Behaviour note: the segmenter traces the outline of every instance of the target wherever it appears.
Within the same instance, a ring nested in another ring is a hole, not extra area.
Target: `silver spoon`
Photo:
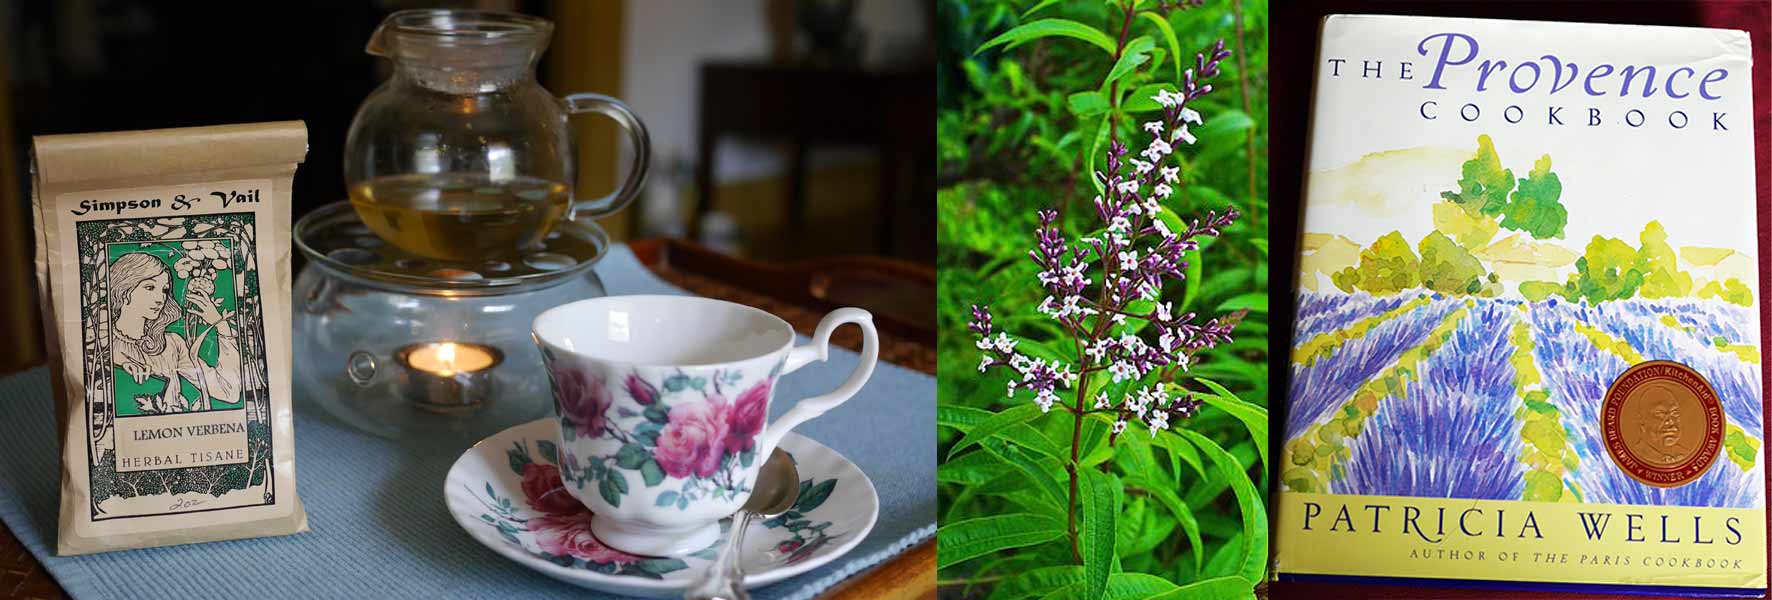
[[[749,595],[744,588],[744,574],[740,559],[744,535],[754,517],[772,517],[788,512],[797,501],[800,485],[797,469],[791,457],[780,449],[775,449],[760,470],[751,496],[739,512],[743,517],[736,520],[725,545],[714,562],[687,590],[685,600],[749,600]]]

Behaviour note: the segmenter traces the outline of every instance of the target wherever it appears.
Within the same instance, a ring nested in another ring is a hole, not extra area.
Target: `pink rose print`
[[[605,546],[595,539],[589,527],[594,515],[586,509],[567,515],[549,515],[533,518],[528,521],[529,530],[535,535],[536,543],[542,551],[558,556],[572,556],[593,564],[626,563],[638,562],[641,558]]]
[[[790,553],[801,547],[804,543],[798,539],[792,539],[781,542],[776,548],[777,552],[784,554]]]
[[[603,379],[595,375],[576,369],[550,365],[550,371],[555,383],[555,395],[564,421],[572,425],[581,436],[601,436],[607,423],[605,414],[612,403],[612,399]]]
[[[721,465],[725,441],[728,435],[731,406],[717,395],[711,395],[706,402],[683,404],[671,408],[668,414],[668,423],[658,438],[654,457],[667,475],[680,478],[713,476]]]
[[[733,406],[731,424],[725,443],[726,451],[735,454],[754,449],[756,435],[763,429],[767,414],[767,407],[773,379],[765,379],[739,395]]]
[[[569,515],[579,512],[587,512],[582,504],[564,488],[558,468],[552,465],[536,463],[527,463],[523,468],[521,486],[529,504],[534,509],[550,515]]]
[[[821,535],[810,543],[799,547],[790,555],[786,561],[787,564],[796,564],[810,557],[826,544],[831,538]]]
[[[658,390],[650,383],[646,381],[637,374],[629,374],[624,382],[627,393],[638,403],[644,406],[648,406],[654,403],[658,396]]]

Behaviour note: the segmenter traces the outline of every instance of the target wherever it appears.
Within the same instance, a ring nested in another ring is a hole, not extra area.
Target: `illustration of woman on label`
[[[119,373],[115,380],[117,414],[162,414],[203,411],[239,405],[241,360],[235,331],[216,294],[218,273],[227,267],[224,251],[216,241],[186,241],[179,250],[161,245],[159,251],[131,251],[116,257],[109,271],[109,297],[113,329],[112,360]],[[166,260],[177,256],[177,280]],[[215,339],[208,352],[199,353],[210,338]],[[182,286],[182,303],[174,291]]]

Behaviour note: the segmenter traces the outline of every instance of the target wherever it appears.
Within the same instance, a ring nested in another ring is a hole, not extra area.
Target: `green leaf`
[[[1006,44],[1011,48],[1035,39],[1054,36],[1069,37],[1087,42],[1112,55],[1116,48],[1115,41],[1099,30],[1072,20],[1049,18],[1026,23],[1000,35],[980,46],[974,54],[995,46]]]
[[[1237,459],[1209,438],[1189,429],[1175,429],[1174,432],[1190,441],[1211,459],[1221,476],[1232,488],[1242,515],[1242,536],[1250,542],[1245,545],[1243,556],[1236,574],[1249,581],[1260,581],[1264,579],[1266,571],[1268,524],[1266,511],[1262,497]],[[1265,445],[1266,440],[1262,439],[1259,444]]]
[[[1040,593],[1045,593],[1051,590],[1066,588],[1084,581],[1083,567],[1075,565],[1062,565],[1037,568],[1019,573],[1003,581],[992,591],[991,600],[1004,600],[1024,598]]]
[[[663,425],[668,423],[668,415],[669,409],[661,402],[647,407],[644,412],[645,418],[653,423]]]
[[[623,469],[638,469],[648,462],[652,460],[651,455],[644,447],[635,443],[629,443],[623,445],[619,450],[617,456],[617,464]]]
[[[1147,475],[1141,478],[1128,479],[1128,484],[1138,486],[1146,490],[1175,517],[1180,524],[1194,552],[1194,567],[1197,572],[1203,564],[1205,547],[1202,543],[1199,524],[1191,509],[1175,492],[1172,485],[1157,479],[1152,475]]]
[[[1184,259],[1187,264],[1185,271],[1185,288],[1179,311],[1185,313],[1191,306],[1198,295],[1203,283],[1202,279],[1203,269],[1203,258],[1200,250],[1196,249],[1185,252]]]
[[[1032,358],[1041,358],[1051,361],[1068,361],[1065,355],[1047,344],[1018,336],[1013,336],[1016,340],[1015,351]]]
[[[1031,403],[1022,403],[998,413],[975,426],[968,432],[950,450],[947,457],[951,460],[962,450],[1012,427],[1028,423],[1043,414],[1039,406]]]
[[[559,464],[560,462],[556,444],[550,440],[537,440],[537,447],[544,459],[551,463]]]
[[[1121,53],[1119,58],[1101,84],[1102,89],[1108,88],[1110,84],[1135,71],[1137,67],[1149,60],[1151,51],[1155,46],[1154,42],[1149,36],[1140,36],[1127,44]]]
[[[1197,581],[1180,587],[1169,592],[1150,597],[1150,600],[1233,600],[1252,599],[1256,597],[1253,590],[1254,584],[1238,576],[1227,576]]]
[[[1153,23],[1162,34],[1174,59],[1175,80],[1179,82],[1182,78],[1182,64],[1185,60],[1185,55],[1182,51],[1177,37],[1169,22],[1162,16],[1153,12],[1140,12],[1139,17]]]
[[[655,500],[655,506],[662,507],[668,507],[674,504],[677,500],[679,496],[677,492],[668,490],[661,493]]]
[[[1121,483],[1114,475],[1093,469],[1086,469],[1082,471],[1086,490],[1082,499],[1084,515],[1080,542],[1087,584],[1088,598],[1099,598],[1107,586],[1109,576],[1114,566],[1116,537],[1115,520],[1120,508]]]
[[[1021,472],[1025,482],[1030,482],[1051,498],[1054,504],[1061,507],[1067,505],[1070,499],[1059,482],[1052,474],[1052,470],[1031,458],[1017,448],[994,439],[983,442],[984,448],[1007,464]]]
[[[1059,2],[1061,0],[1043,0],[1022,12],[1020,16],[1024,19],[1036,12]]]
[[[619,508],[622,496],[626,490],[625,478],[619,471],[609,470],[599,482],[599,493],[602,498],[613,507]]]
[[[822,483],[812,486],[796,500],[795,510],[802,513],[809,513],[823,504],[833,491],[837,483],[837,479],[830,479]]]
[[[1103,591],[1097,594],[1090,594],[1087,582],[1068,586],[1045,595],[1042,599],[1057,600],[1142,600],[1179,589],[1175,584],[1161,577],[1144,573],[1114,573],[1106,582]]]
[[[1217,311],[1224,312],[1246,309],[1256,313],[1268,313],[1268,298],[1266,292],[1251,292],[1228,299],[1217,307]]]
[[[1090,181],[1098,196],[1105,194],[1105,183],[1099,178],[1094,175],[1097,165],[1097,157],[1101,156],[1101,147],[1109,137],[1109,129],[1112,125],[1111,118],[1114,114],[1110,111],[1099,118],[1088,154],[1084,158],[1085,172],[1080,175]]]
[[[1049,437],[1029,425],[1017,425],[1001,431],[996,436],[1052,458],[1063,460],[1067,457],[1064,450]],[[951,405],[940,405],[937,409],[937,425],[949,427],[959,431],[963,434],[970,431],[974,426],[988,419],[995,414],[987,410]],[[944,464],[944,468],[952,464],[951,462]]]
[[[1132,91],[1122,98],[1121,107],[1121,112],[1127,114],[1156,111],[1164,108],[1154,99],[1159,91],[1176,92],[1176,87],[1171,83],[1156,83],[1143,85]]]
[[[1268,467],[1268,412],[1266,408],[1243,401],[1230,391],[1213,381],[1201,378],[1194,379],[1212,390],[1217,395],[1195,394],[1196,398],[1227,413],[1236,418],[1244,424],[1256,446],[1265,472]]]
[[[691,381],[688,375],[679,373],[668,376],[663,384],[664,390],[668,393],[673,393],[682,391],[690,386]]]
[[[647,487],[652,487],[657,485],[665,479],[665,474],[658,463],[654,460],[648,458],[646,462],[641,466],[641,472],[644,482]]]
[[[983,517],[949,523],[938,530],[938,569],[943,569],[968,560],[1009,549],[1034,545],[1064,536],[1063,524],[1058,520],[1050,517],[1028,513],[1018,513]]]
[[[1108,99],[1101,93],[1097,91],[1087,91],[1072,94],[1066,99],[1070,111],[1080,117],[1088,117],[1107,112],[1111,108]]]

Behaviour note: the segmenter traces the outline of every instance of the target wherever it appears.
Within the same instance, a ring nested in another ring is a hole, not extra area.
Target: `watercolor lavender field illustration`
[[[1750,308],[1714,299],[1625,299],[1592,304],[1553,298],[1538,302],[1503,298],[1455,298],[1418,290],[1383,299],[1365,293],[1305,292],[1299,299],[1299,330],[1295,337],[1283,484],[1292,491],[1374,495],[1725,507],[1763,507],[1763,473],[1756,467],[1763,439],[1759,353],[1742,323],[1750,323]],[[1676,360],[1702,373],[1718,393],[1729,426],[1721,456],[1703,477],[1688,485],[1663,490],[1635,481],[1609,460],[1600,437],[1599,412],[1608,385],[1629,366],[1647,360]]]

